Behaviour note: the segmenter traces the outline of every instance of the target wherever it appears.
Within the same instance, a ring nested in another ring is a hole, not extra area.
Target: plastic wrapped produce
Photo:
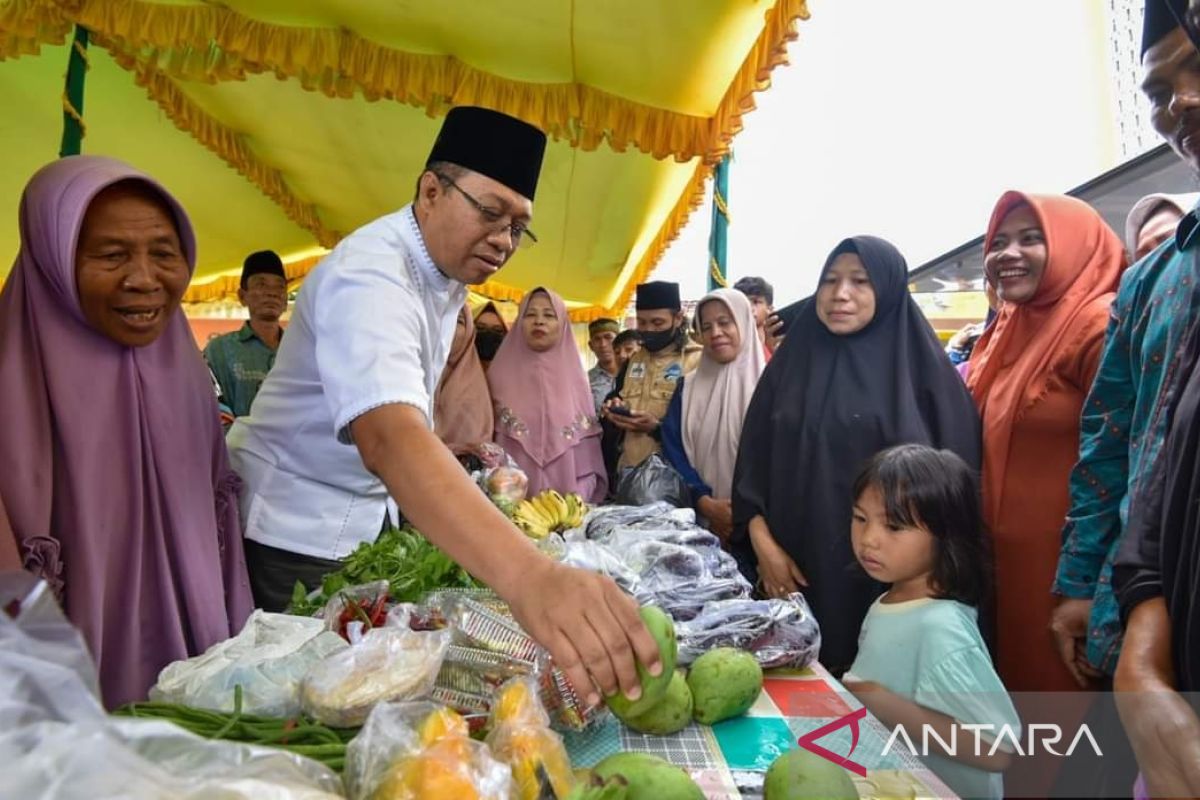
[[[300,694],[304,712],[324,724],[336,727],[355,727],[361,725],[375,704],[390,701],[419,699],[429,696],[451,638],[448,631],[414,632],[398,626],[388,625],[367,631],[359,643],[340,651],[313,665],[302,682]]]
[[[234,686],[242,686],[243,710],[249,714],[277,717],[296,716],[301,709],[299,688],[302,680],[312,666],[332,654],[347,648],[347,644],[336,634],[326,631],[322,620],[255,610],[237,636],[214,645],[201,655],[171,664],[163,669],[149,695],[152,701],[178,704],[228,713],[233,710]]]
[[[362,730],[347,748],[346,782],[351,800],[509,800],[512,788],[511,769],[492,756],[485,744],[469,739],[467,722],[454,711],[430,702],[379,704],[371,713]]]
[[[613,529],[620,527],[631,527],[649,522],[653,524],[657,521],[672,519],[671,513],[679,510],[664,501],[641,506],[612,505],[595,508],[588,514],[585,523],[587,537],[603,543]],[[694,524],[694,513],[692,520]]]
[[[758,601],[742,599],[708,603],[695,618],[676,624],[679,664],[688,665],[704,653],[719,647],[732,647],[752,652],[762,668],[783,667],[803,668],[818,659],[821,640],[819,626],[802,594],[793,592],[788,598]]]
[[[548,652],[534,641],[513,618],[506,604],[488,592],[441,593],[431,598],[418,613],[441,618],[453,633],[456,647],[451,654],[452,659],[439,674],[434,697],[464,710],[474,710],[478,706],[464,705],[483,696],[488,688],[515,675],[530,674],[536,679],[541,701],[557,728],[567,730],[582,730],[606,714],[603,706],[588,707],[570,685],[562,671],[554,666]],[[430,602],[440,602],[440,608],[429,610]]]
[[[342,796],[340,777],[316,761],[273,748],[202,739],[171,723],[155,720],[109,718],[99,702],[95,670],[82,638],[60,612],[46,584],[23,572],[0,575],[0,607],[15,610],[0,612],[0,764],[0,797],[34,800],[94,800],[112,798],[260,800],[328,800]]]
[[[494,756],[511,767],[513,773],[514,789],[513,800],[565,800],[574,782],[570,761],[561,737],[550,729],[548,716],[539,699],[537,682],[533,677],[526,676],[509,680],[496,692],[492,716],[491,730],[486,740]]]

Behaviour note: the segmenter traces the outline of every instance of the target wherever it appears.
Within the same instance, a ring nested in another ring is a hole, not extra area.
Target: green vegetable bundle
[[[401,529],[392,528],[382,532],[374,542],[360,544],[358,548],[343,560],[344,567],[323,577],[321,589],[312,597],[300,581],[295,586],[289,610],[293,615],[310,616],[323,608],[330,598],[345,588],[381,580],[389,581],[389,597],[395,602],[415,602],[429,591],[445,588],[476,588],[480,586],[466,571],[414,529],[407,526]]]
[[[316,760],[339,772],[343,769],[347,744],[360,730],[331,728],[304,718],[283,719],[241,714],[241,686],[235,689],[235,712],[229,714],[173,704],[154,702],[132,703],[117,709],[113,714],[137,718],[166,720],[204,738],[225,740],[280,748]]]

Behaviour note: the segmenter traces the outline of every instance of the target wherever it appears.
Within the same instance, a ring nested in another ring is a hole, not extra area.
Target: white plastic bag
[[[301,701],[304,712],[324,724],[334,727],[356,727],[362,725],[373,707],[382,702],[420,699],[428,696],[432,689],[451,638],[450,630],[415,632],[392,624],[366,631],[359,643],[334,653],[311,667],[305,677],[301,689]]]
[[[315,761],[277,749],[202,739],[164,721],[108,718],[98,699],[97,675],[81,636],[63,616],[46,585],[21,572],[0,574],[0,608],[18,597],[20,610],[15,618],[0,610],[0,765],[0,797],[27,800],[103,800],[111,798],[254,800],[325,800],[341,796],[341,781],[335,773]]]
[[[242,685],[242,710],[247,714],[276,717],[293,717],[301,712],[300,683],[311,667],[325,658],[349,647],[340,636],[326,631],[323,620],[256,610],[236,637],[214,645],[202,655],[170,664],[160,673],[157,683],[150,691],[151,700],[232,713],[235,686]]]

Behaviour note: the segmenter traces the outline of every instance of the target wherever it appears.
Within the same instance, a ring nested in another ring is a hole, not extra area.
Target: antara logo
[[[1062,728],[1056,724],[1031,724],[1027,727],[1025,740],[1021,739],[1019,726],[961,723],[953,727],[948,741],[932,726],[921,726],[921,748],[917,748],[906,729],[899,725],[893,729],[882,751],[881,756],[889,755],[899,742],[914,756],[943,755],[954,757],[958,755],[958,732],[960,728],[973,736],[975,756],[994,755],[1008,742],[1008,751],[1020,756],[1036,755],[1040,743],[1043,750],[1055,756],[1070,756],[1083,741],[1098,757],[1103,755],[1095,738],[1086,724],[1081,725],[1064,752],[1060,752],[1053,747],[1063,741],[1064,736]],[[865,718],[867,711],[864,706],[798,738],[799,746],[862,777],[866,777],[866,767],[850,759],[858,745],[860,734],[860,722]],[[844,727],[850,727],[852,745],[845,756],[833,752],[816,741]],[[935,741],[938,746],[931,749],[930,742]]]
[[[867,709],[863,707],[806,734],[798,739],[798,745],[807,750],[862,777],[866,777],[866,768],[862,765],[850,760],[849,756],[853,754],[858,744],[860,732],[859,722],[866,717]],[[843,727],[850,727],[852,739],[849,752],[844,757],[820,745],[816,744],[816,740]]]

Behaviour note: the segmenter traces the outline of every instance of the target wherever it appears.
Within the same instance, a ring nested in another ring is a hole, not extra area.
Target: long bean
[[[114,712],[119,715],[168,721],[203,738],[220,739],[279,748],[314,759],[339,772],[344,764],[346,744],[357,734],[357,729],[334,729],[302,717],[288,719],[242,714],[242,693],[239,685],[235,690],[233,714],[154,701],[126,705]]]

